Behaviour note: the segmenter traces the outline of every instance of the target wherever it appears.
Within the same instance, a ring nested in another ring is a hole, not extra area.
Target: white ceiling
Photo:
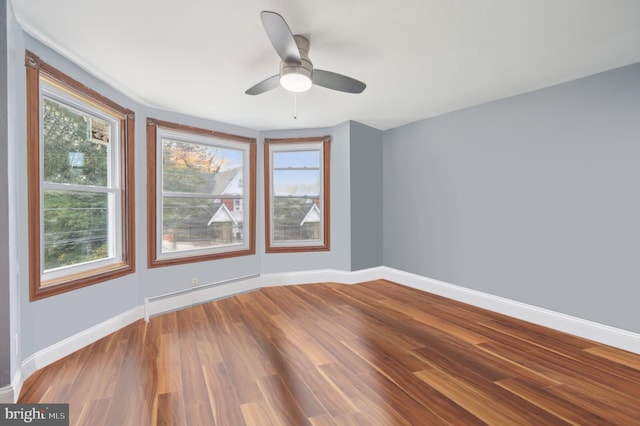
[[[355,120],[383,130],[432,116],[529,91],[640,61],[640,0],[239,0],[11,0],[17,20],[25,31],[132,98],[150,106],[261,130],[333,126],[347,120]],[[315,67],[344,74],[368,83],[361,95],[345,94],[318,87],[297,96],[297,119],[293,119],[294,95],[280,88],[255,97],[243,94],[252,85],[278,72],[279,59],[266,36],[258,13],[263,10],[277,11],[285,18],[294,34],[303,34],[311,40],[310,57]]]

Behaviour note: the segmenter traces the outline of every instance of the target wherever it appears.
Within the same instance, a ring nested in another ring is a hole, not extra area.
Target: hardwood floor
[[[500,425],[599,424],[640,425],[640,356],[381,280],[349,286],[330,283],[268,288],[152,318],[149,324],[139,321],[35,373],[25,382],[19,402],[69,402],[71,424],[104,425],[386,425],[491,424]]]

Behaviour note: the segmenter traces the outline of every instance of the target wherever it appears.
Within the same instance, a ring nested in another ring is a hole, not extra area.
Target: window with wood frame
[[[28,50],[25,55],[27,78],[27,143],[30,300],[36,300],[125,275],[134,272],[134,113],[119,105],[44,62]]]
[[[329,250],[330,224],[330,136],[319,137],[276,139],[265,139],[264,149],[265,169],[265,207],[266,253],[320,251]]]
[[[148,178],[148,266],[154,267],[255,254],[255,222],[256,148],[255,139],[151,119],[147,119]]]

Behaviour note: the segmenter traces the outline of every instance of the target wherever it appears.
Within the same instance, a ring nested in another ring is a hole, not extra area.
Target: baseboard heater
[[[245,292],[247,290],[225,294],[213,295],[213,297],[194,300],[191,298],[197,293],[239,281],[243,281],[258,277],[261,275],[256,273],[232,278],[215,282],[192,287],[156,296],[144,298],[144,318],[145,322],[149,322],[149,317],[169,312],[186,307],[193,306],[223,297],[227,297],[231,295]]]

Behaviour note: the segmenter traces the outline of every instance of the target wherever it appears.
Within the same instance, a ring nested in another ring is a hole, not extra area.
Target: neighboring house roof
[[[208,227],[213,223],[223,223],[232,222],[237,225],[239,221],[242,222],[242,214],[239,215],[236,213],[242,213],[240,212],[233,212],[229,211],[225,204],[223,202],[213,215],[207,224]],[[238,221],[238,215],[240,219]]]
[[[207,173],[206,176],[208,180],[206,191],[214,195],[240,195],[242,190],[242,169],[239,167],[221,172],[211,174]],[[219,199],[215,199],[213,205],[220,205],[207,224],[208,227],[213,223],[225,223],[232,222],[236,225],[243,222],[243,211],[231,210]]]
[[[206,192],[216,195],[240,195],[242,186],[241,181],[242,175],[241,168],[237,167],[229,170],[215,173],[206,173],[205,177],[207,180],[205,192]]]
[[[302,226],[306,223],[321,222],[320,214],[320,210],[315,202],[310,199],[282,199],[275,203],[274,206],[273,216],[276,222],[281,224],[285,224],[288,226]]]
[[[242,191],[242,170],[239,166],[225,171],[213,173],[201,171],[194,176],[191,171],[185,173],[179,168],[174,168],[170,171],[176,176],[174,181],[171,176],[164,178],[168,180],[163,183],[163,189],[172,192],[185,192],[204,193],[216,195],[241,195]]]
[[[316,223],[321,221],[321,216],[320,211],[317,205],[314,203],[310,209],[308,211],[305,216],[303,220],[301,221],[300,226],[302,226],[306,223]]]

